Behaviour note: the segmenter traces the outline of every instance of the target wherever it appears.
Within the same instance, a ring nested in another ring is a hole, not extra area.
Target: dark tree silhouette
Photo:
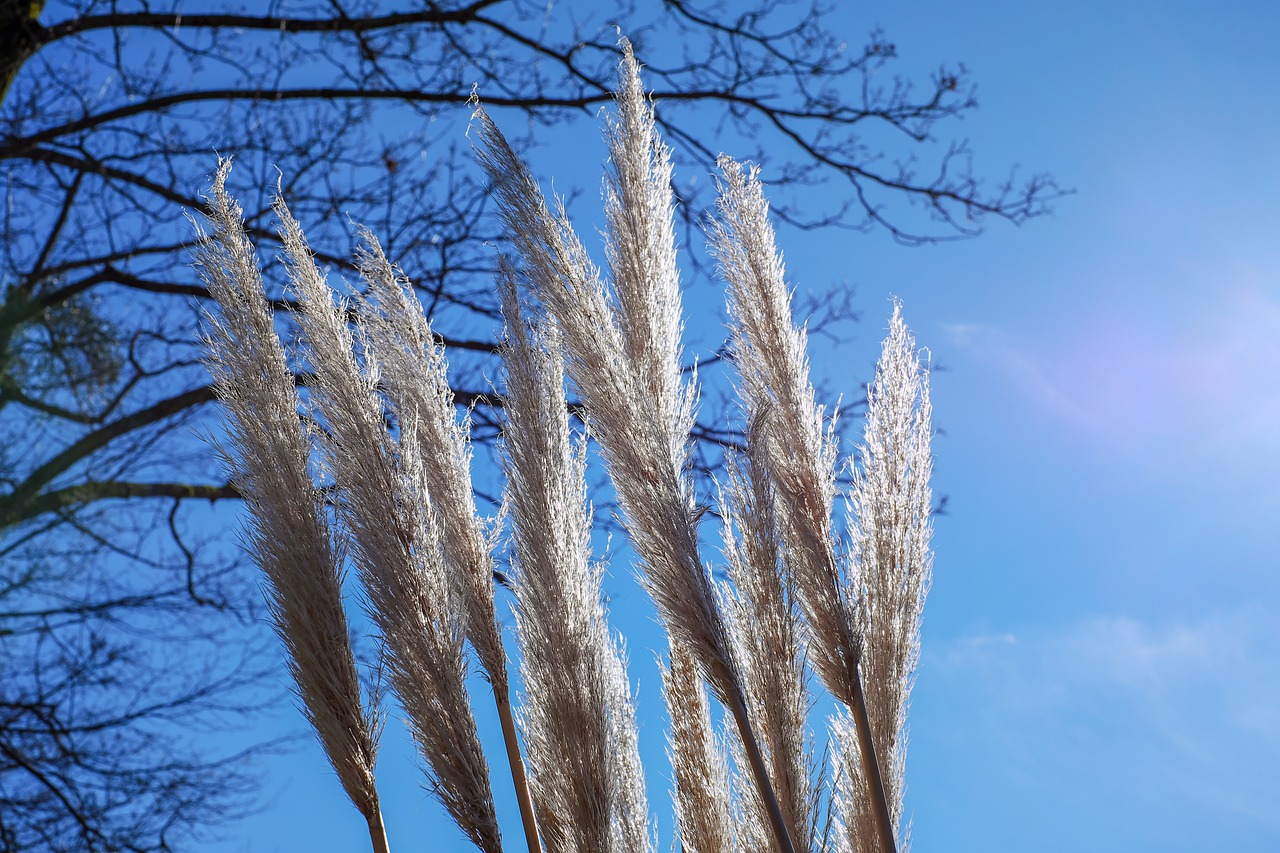
[[[201,208],[200,190],[219,155],[234,157],[253,239],[273,246],[268,197],[276,182],[318,246],[344,245],[349,220],[369,224],[412,279],[457,365],[457,401],[474,404],[477,437],[492,438],[498,430],[485,380],[498,313],[491,277],[497,229],[464,135],[473,89],[493,113],[521,113],[532,128],[586,118],[610,99],[619,27],[634,41],[684,175],[708,173],[722,147],[765,164],[779,216],[802,227],[880,229],[906,245],[975,236],[992,219],[1018,223],[1044,212],[1058,190],[1045,176],[983,185],[969,170],[967,149],[937,141],[951,120],[974,108],[973,86],[962,66],[945,67],[914,86],[894,76],[895,46],[875,32],[860,50],[847,50],[821,7],[783,2],[619,4],[485,0],[393,4],[356,0],[241,7],[120,0],[0,0],[0,691],[0,840],[7,849],[168,850],[230,815],[248,785],[232,756],[208,755],[194,731],[235,717],[230,701],[253,682],[255,579],[244,569],[219,501],[236,497],[204,445],[191,437],[213,398],[199,355],[199,320],[208,295],[190,269],[188,212]],[[806,187],[836,181],[850,202],[835,210],[813,211]],[[701,221],[703,197],[691,186],[677,186],[690,229]],[[277,265],[264,258],[264,271],[283,305]],[[338,253],[320,260],[341,270],[349,263]],[[728,437],[714,427],[699,428],[709,442]]]

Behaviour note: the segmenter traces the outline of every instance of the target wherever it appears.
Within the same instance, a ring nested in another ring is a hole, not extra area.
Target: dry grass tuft
[[[640,87],[637,62],[624,40],[618,99],[619,118],[608,130],[612,168],[606,189],[607,251],[613,276],[612,297],[561,209],[553,216],[531,174],[481,107],[475,111],[481,144],[476,155],[493,183],[501,217],[524,264],[523,274],[560,329],[567,371],[586,408],[621,506],[623,521],[643,565],[642,578],[675,645],[688,650],[716,696],[732,712],[782,850],[793,850],[748,715],[743,685],[724,620],[698,550],[696,525],[700,516],[687,465],[694,390],[683,379],[678,341],[681,322],[679,283],[675,263],[669,151],[656,134],[652,110]]]
[[[884,756],[886,797],[896,827],[902,826],[907,714],[912,680],[919,656],[921,614],[931,578],[931,410],[928,373],[922,369],[916,345],[901,316],[901,304],[896,300],[887,335],[868,396],[868,410],[848,505],[851,536],[847,574],[848,596],[858,599],[868,714],[878,754]]]

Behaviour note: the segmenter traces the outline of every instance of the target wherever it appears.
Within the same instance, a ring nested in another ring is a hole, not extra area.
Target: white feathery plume
[[[711,232],[711,247],[729,287],[729,305],[733,334],[733,359],[740,377],[739,387],[754,439],[763,446],[758,456],[773,490],[787,567],[811,634],[810,660],[824,685],[852,713],[858,736],[864,774],[873,807],[870,823],[859,826],[859,832],[874,835],[883,853],[894,853],[894,827],[889,813],[859,674],[860,640],[856,614],[843,583],[836,555],[832,518],[837,450],[831,424],[824,429],[824,411],[816,402],[809,376],[805,331],[793,325],[783,263],[768,216],[768,204],[755,172],[724,156],[718,161],[724,177]]]
[[[753,721],[762,741],[771,780],[790,833],[799,849],[812,850],[817,823],[813,756],[807,741],[807,720],[811,702],[808,691],[802,626],[789,573],[782,559],[773,491],[759,456],[765,449],[748,427],[747,455],[728,459],[729,477],[721,498],[725,552],[731,586],[725,589],[728,623],[737,647]],[[763,803],[749,790],[743,793],[744,816],[766,831],[768,825]]]
[[[524,696],[521,717],[534,799],[546,853],[638,853],[653,848],[632,701],[621,650],[610,638],[600,587],[604,566],[591,561],[591,513],[585,499],[585,440],[576,450],[571,444],[564,401],[563,366],[553,322],[545,321],[538,330],[528,327],[517,298],[515,271],[502,259],[498,281],[506,327],[504,465],[507,477],[506,505],[512,525],[512,561]]]
[[[610,739],[613,744],[612,767],[615,774],[618,820],[615,824],[615,849],[622,851],[648,851],[656,848],[656,830],[650,821],[644,771],[640,757],[636,702],[626,668],[625,648],[621,636],[615,638],[616,653],[606,656],[606,686],[609,691],[609,705],[611,712],[609,719]]]
[[[832,522],[837,451],[809,379],[805,331],[792,325],[790,295],[785,283],[781,253],[777,250],[762,188],[754,173],[726,157],[719,161],[724,175],[718,206],[719,217],[711,223],[711,245],[729,289],[733,363],[739,375],[739,390],[758,459],[776,497],[777,516],[789,570],[815,639],[811,662],[827,687],[841,702],[849,702],[851,673],[855,673],[857,647],[851,610],[842,593]]]
[[[358,305],[368,350],[375,354],[381,369],[380,386],[396,414],[408,416],[417,411],[416,439],[424,455],[429,490],[444,527],[446,561],[464,589],[469,622],[467,634],[494,689],[506,692],[506,660],[496,616],[491,543],[476,509],[470,474],[471,461],[469,417],[458,418],[448,378],[445,350],[437,341],[408,280],[390,263],[373,233],[362,227],[356,264],[368,286]]]
[[[714,733],[707,696],[696,662],[690,654],[673,643],[670,649],[670,663],[662,671],[664,697],[671,722],[668,746],[675,786],[674,795],[677,828],[682,850],[688,853],[731,853],[738,849],[735,836],[728,768]]]
[[[858,601],[867,710],[878,756],[883,756],[885,789],[893,822],[902,831],[907,708],[914,670],[918,662],[921,613],[931,579],[931,410],[928,371],[922,369],[916,344],[903,319],[900,302],[896,301],[872,385],[868,388],[868,410],[848,504],[851,538],[847,571],[849,597]]]
[[[275,328],[252,246],[244,232],[241,209],[224,187],[232,163],[222,160],[213,181],[208,216],[212,234],[196,223],[200,239],[194,254],[201,276],[221,308],[221,316],[206,315],[205,360],[229,417],[230,448],[223,452],[225,465],[249,509],[246,537],[248,549],[268,580],[267,600],[274,626],[283,643],[298,699],[348,797],[367,821],[374,850],[385,853],[387,845],[374,778],[378,726],[375,712],[364,709],[341,591],[342,547],[331,532],[322,493],[313,486],[309,470],[310,437],[298,413],[298,394]]]
[[[696,392],[694,382],[684,382],[680,364],[680,341],[683,329],[682,306],[673,219],[670,150],[657,135],[653,111],[643,92],[638,65],[629,41],[621,40],[623,58],[619,65],[618,112],[607,124],[611,169],[607,176],[604,193],[607,228],[606,254],[614,283],[614,316],[619,330],[626,361],[642,387],[636,391],[656,410],[656,417],[671,445],[667,450],[680,478],[687,479],[685,467]]]
[[[482,142],[477,156],[491,178],[508,233],[524,261],[524,274],[559,326],[565,352],[567,370],[585,404],[594,437],[599,441],[618,494],[627,527],[645,564],[645,581],[669,630],[691,649],[717,693],[732,691],[736,683],[728,642],[709,580],[698,556],[687,474],[685,440],[677,434],[686,425],[685,418],[661,420],[658,413],[678,409],[668,403],[661,406],[646,391],[651,386],[644,372],[629,360],[625,339],[599,274],[562,211],[553,217],[534,178],[481,107],[475,110]],[[672,357],[665,366],[668,371],[680,370]]]
[[[466,620],[460,586],[450,578],[441,545],[445,528],[429,488],[431,460],[417,440],[419,412],[408,413],[398,444],[388,433],[378,392],[379,364],[366,347],[362,364],[356,360],[352,331],[313,259],[301,228],[280,199],[275,202],[291,285],[301,304],[298,316],[315,374],[313,394],[328,429],[321,447],[343,495],[342,516],[352,534],[356,564],[368,595],[371,614],[385,641],[388,679],[406,714],[413,735],[427,764],[432,790],[467,837],[485,853],[496,853],[502,849],[485,760],[465,686],[467,664],[464,647]]]
[[[470,418],[458,419],[449,382],[444,347],[436,342],[429,324],[408,280],[390,263],[373,233],[361,228],[362,247],[357,252],[357,264],[368,287],[359,305],[366,336],[366,355],[372,354],[383,368],[380,385],[400,422],[416,424],[411,437],[423,457],[427,491],[440,519],[442,552],[454,584],[461,590],[467,635],[493,691],[529,852],[538,853],[538,829],[517,737],[505,655],[495,607],[493,540],[487,535],[477,510],[471,481]]]

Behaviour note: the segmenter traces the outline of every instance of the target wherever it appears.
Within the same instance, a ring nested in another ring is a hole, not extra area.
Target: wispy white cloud
[[[1280,791],[1280,677],[1280,615],[1256,608],[1211,614],[1181,622],[1156,623],[1128,616],[1097,616],[1055,631],[986,634],[957,638],[926,657],[921,677],[927,696],[930,679],[951,699],[949,723],[990,763],[1003,764],[1009,778],[1024,778],[1053,793],[1057,804],[1037,804],[1040,820],[1052,820],[1054,809],[1075,811],[1081,824],[1106,827],[1113,840],[1128,840],[1119,849],[1190,849],[1219,825],[1231,827],[1222,838],[1265,839],[1280,845],[1280,816],[1274,806]],[[917,727],[933,725],[917,717]]]
[[[1239,280],[1203,288],[1203,296],[1144,312],[1116,306],[1114,310],[1087,316],[1045,318],[1042,325],[1013,331],[987,325],[958,323],[944,327],[948,343],[960,357],[970,359],[967,378],[1005,387],[1010,411],[1021,410],[1050,442],[1085,439],[1154,471],[1175,472],[1174,465],[1200,469],[1241,491],[1258,486],[1259,459],[1280,453],[1280,373],[1280,294],[1275,283],[1239,271]]]
[[[978,324],[948,324],[943,327],[951,345],[967,353],[1008,381],[1033,404],[1068,417],[1072,422],[1097,427],[1103,424],[1088,405],[1070,395],[1048,371],[1044,357],[1019,336],[996,327]]]

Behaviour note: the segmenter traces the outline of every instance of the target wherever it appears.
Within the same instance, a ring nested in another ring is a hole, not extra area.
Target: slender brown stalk
[[[874,740],[861,680],[855,672],[851,677],[853,690],[849,707],[855,724],[861,772],[869,789],[867,807],[871,810],[874,831],[880,850],[884,853],[894,853],[896,846],[893,820],[890,814],[888,797],[874,745]],[[866,827],[860,827],[859,831],[865,833]]]
[[[539,832],[535,809],[518,741],[515,721],[508,691],[500,695],[495,691],[495,700],[507,757],[517,797],[524,835],[529,853],[540,853]]]
[[[749,715],[744,698],[740,694],[734,697],[736,704],[728,706],[741,738],[743,747],[758,790],[768,792],[769,796],[762,796],[769,820],[780,848],[784,851],[793,851],[786,819],[777,798],[773,793],[769,772],[757,740],[749,722]]]
[[[389,846],[386,835],[385,827],[381,811],[378,811],[368,817],[368,827],[371,841],[371,845],[374,853],[389,853]]]

